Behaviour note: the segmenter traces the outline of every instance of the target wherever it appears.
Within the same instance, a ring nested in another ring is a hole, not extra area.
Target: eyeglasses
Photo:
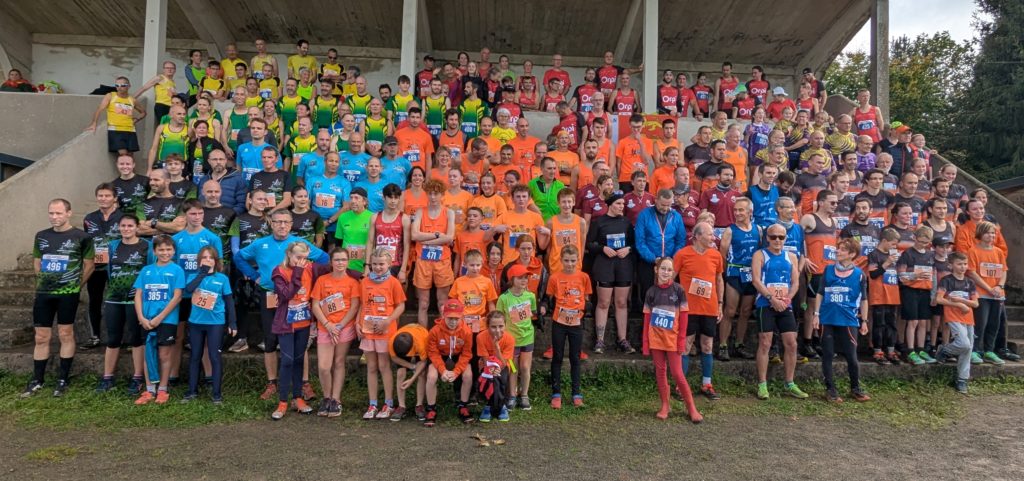
[[[126,88],[130,86],[129,84],[125,83],[118,83],[113,85],[117,88]]]
[[[829,204],[827,205],[831,205],[833,206],[838,205],[838,201],[831,201],[827,203]]]
[[[785,240],[787,236],[785,235],[767,235],[766,237],[770,240]]]

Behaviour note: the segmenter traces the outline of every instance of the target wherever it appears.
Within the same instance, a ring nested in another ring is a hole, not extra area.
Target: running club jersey
[[[280,113],[280,117],[284,127],[285,134],[290,136],[294,134],[292,125],[297,121],[297,108],[298,104],[306,104],[307,100],[301,96],[297,95],[290,97],[286,95],[281,98],[279,105]]]
[[[598,90],[596,87],[590,84],[585,84],[578,87],[577,88],[573,96],[577,103],[577,112],[582,113],[590,113],[593,109],[593,96]]]
[[[658,90],[658,109],[659,113],[668,114],[674,110],[678,115],[679,111],[679,104],[680,90],[670,84],[662,84]]]
[[[976,285],[974,281],[968,278],[958,279],[951,275],[942,279],[938,284],[937,290],[944,293],[946,298],[964,300],[976,300],[978,296]],[[969,308],[967,313],[962,312],[957,306],[944,306],[944,322],[954,322],[969,325],[974,325],[973,311]]]
[[[515,348],[533,344],[535,333],[532,323],[532,319],[537,309],[537,302],[535,294],[527,289],[517,296],[510,289],[499,296],[495,309],[505,313],[507,331],[515,341]]]
[[[248,118],[247,111],[243,111],[242,113],[236,113],[234,109],[231,109],[228,118],[228,128],[230,132],[228,142],[229,146],[233,151],[238,147],[237,139],[239,132],[248,124]]]
[[[313,125],[313,131],[318,131],[321,129],[326,129],[330,130],[334,124],[338,119],[338,109],[337,111],[338,100],[333,96],[326,98],[317,95],[311,102],[311,107],[310,112]]]
[[[923,253],[912,247],[903,251],[897,263],[897,269],[900,273],[900,276],[906,280],[905,286],[916,289],[931,290],[933,283],[934,269],[935,259],[934,252],[927,248]],[[925,280],[917,277],[922,274],[926,275]]]
[[[269,193],[273,194],[273,201],[268,197],[268,207],[273,208],[282,201],[285,193],[291,191],[291,179],[289,173],[281,170],[276,170],[272,172],[262,171],[254,173],[251,177],[249,183],[249,191],[261,189]]]
[[[405,121],[408,117],[407,109],[409,103],[415,100],[415,96],[410,93],[405,95],[398,93],[389,98],[385,105],[385,110],[391,113],[395,125]]]
[[[362,314],[357,322],[363,326],[364,338],[372,340],[387,340],[398,328],[396,319],[389,322],[384,334],[376,334],[372,332],[367,332],[367,321],[383,320],[393,313],[397,305],[406,303],[406,296],[402,286],[395,276],[388,276],[383,282],[377,282],[365,276],[360,282],[360,294],[362,306]]]
[[[830,226],[824,222],[817,214],[813,214],[814,227],[806,231],[805,235],[808,253],[807,254],[809,260],[814,263],[816,267],[812,274],[821,274],[826,266],[832,265],[836,259],[836,236],[837,230],[834,220]]]
[[[736,224],[732,224],[728,227],[732,235],[726,261],[727,265],[726,275],[730,277],[738,277],[741,283],[747,283],[752,282],[752,274],[751,265],[753,253],[761,246],[761,235],[760,230],[756,225],[751,225],[749,230],[744,230]]]
[[[403,245],[403,224],[404,214],[399,212],[392,221],[389,222],[384,220],[384,213],[380,212],[374,218],[374,222],[373,226],[374,234],[373,245],[377,248],[383,248],[391,252],[392,262],[393,267],[402,265]]]
[[[317,148],[316,137],[312,135],[304,137],[297,135],[290,138],[284,151],[284,155],[291,158],[291,171],[293,183],[299,175],[299,167],[302,163],[302,160],[305,155],[316,151]]]
[[[600,90],[606,94],[606,100],[608,94],[615,89],[618,77],[623,71],[622,67],[611,65],[604,65],[596,70],[598,86]]]
[[[346,273],[342,273],[342,277],[338,278],[333,275],[322,275],[316,281],[311,293],[313,301],[318,302],[322,312],[326,318],[328,323],[338,324],[346,317],[353,304],[353,299],[358,298],[360,294],[360,286],[358,281]],[[414,323],[416,327],[420,325]]]
[[[584,239],[583,232],[581,225],[582,218],[572,214],[572,219],[568,222],[563,223],[557,215],[550,218],[551,226],[551,241],[552,247],[548,251],[548,269],[550,273],[557,273],[562,271],[561,256],[561,252],[564,247],[570,245],[575,246],[581,255],[584,251],[583,246]]]
[[[94,250],[94,260],[97,270],[103,270],[108,261],[109,257],[109,244],[113,241],[120,238],[119,223],[124,214],[119,210],[115,209],[111,213],[108,219],[104,219],[103,214],[98,210],[90,213],[85,216],[83,222],[83,230],[92,238]]]
[[[805,246],[806,248],[804,231],[801,225],[795,222],[789,222],[785,226],[787,230],[787,237],[784,244],[784,250],[795,254],[799,259],[806,255]]]
[[[497,301],[498,297],[495,285],[486,277],[479,275],[472,277],[462,275],[456,278],[450,289],[449,296],[460,300],[464,304],[463,320],[474,334],[479,332],[485,328],[483,323],[488,311],[488,304]]]
[[[860,269],[854,266],[849,276],[841,277],[836,274],[836,266],[830,265],[825,268],[821,286],[816,291],[822,293],[822,304],[819,309],[819,320],[821,324],[844,327],[859,327],[859,308],[866,289],[866,277]]]
[[[626,94],[620,89],[615,91],[615,96],[612,100],[612,104],[615,108],[615,112],[619,114],[630,114],[634,113],[636,102],[636,89],[630,89],[630,93]]]
[[[188,322],[195,324],[208,325],[223,325],[225,321],[225,297],[232,294],[229,278],[224,273],[215,272],[202,279],[191,295],[192,305]]]
[[[735,118],[743,120],[751,120],[753,116],[753,111],[756,106],[755,100],[748,96],[743,99],[738,99],[733,102],[733,107],[737,109],[737,112]]]
[[[827,189],[828,183],[826,176],[805,171],[797,175],[795,183],[792,188],[793,193],[800,196],[800,214],[805,215],[815,212],[817,208],[817,194],[823,190]]]
[[[222,244],[219,238],[207,229],[203,228],[195,233],[191,233],[186,230],[179,232],[172,237],[175,244],[175,259],[178,264],[186,274],[186,282],[191,282],[199,272],[199,252],[203,247],[212,246],[216,249],[219,258],[223,258]],[[191,297],[191,294],[186,292],[182,296],[186,298]]]
[[[889,210],[895,202],[894,196],[881,189],[878,193],[873,195],[866,191],[861,192],[855,196],[855,202],[863,198],[868,200],[871,204],[871,210],[868,221],[872,225],[880,229],[884,228],[889,219]]]
[[[135,100],[132,96],[121,97],[115,93],[111,93],[107,108],[106,109],[108,128],[109,131],[127,132],[135,132],[135,122],[133,116],[133,112],[135,108]]]
[[[861,224],[857,222],[852,222],[843,227],[839,235],[842,238],[852,238],[858,240],[861,245],[861,255],[866,256],[876,248],[880,239],[880,229],[872,223],[865,224]]]
[[[647,333],[646,337],[650,349],[674,352],[680,351],[686,341],[682,339],[685,335],[687,323],[686,316],[688,308],[688,299],[686,291],[680,284],[671,283],[665,286],[654,285],[649,288],[644,297],[643,312],[650,317],[646,327]]]
[[[186,158],[186,149],[189,139],[187,127],[183,125],[179,131],[175,132],[169,123],[160,127],[161,131],[159,141],[158,153],[153,165],[153,169],[162,168],[165,160],[172,153],[180,155],[182,159]]]
[[[119,177],[111,182],[114,188],[119,207],[122,211],[132,213],[136,212],[138,207],[149,195],[149,181],[148,177],[136,174],[131,179],[125,180]]]
[[[768,101],[767,97],[771,86],[769,82],[764,80],[759,81],[751,80],[746,83],[746,86],[749,97],[755,100],[756,105],[767,105]]]
[[[65,231],[57,231],[52,228],[40,231],[35,235],[33,257],[40,261],[40,270],[36,276],[36,293],[60,295],[80,293],[84,263],[94,259],[94,250],[92,238],[82,230],[73,227]]]
[[[353,210],[346,211],[339,216],[336,225],[334,236],[342,241],[341,245],[349,253],[349,268],[360,272],[364,270],[367,245],[369,238],[369,232],[373,214],[370,210],[365,209],[358,213]]]
[[[226,262],[230,259],[231,255],[230,246],[230,229],[237,214],[234,209],[224,206],[211,208],[209,207],[204,207],[204,215],[203,226],[220,238],[222,242],[222,251]]]
[[[133,288],[142,292],[142,304],[141,308],[143,316],[148,319],[152,319],[161,313],[170,302],[174,295],[175,290],[184,290],[186,284],[184,271],[176,264],[171,262],[165,265],[153,264],[145,266],[134,281]],[[178,325],[178,305],[164,318],[162,322],[171,325]]]
[[[754,206],[753,213],[754,222],[758,227],[766,228],[777,222],[778,218],[777,212],[775,208],[775,204],[779,197],[778,187],[772,184],[767,192],[757,185],[751,186],[745,196],[750,198]]]
[[[914,232],[913,225],[905,229],[894,224],[890,224],[888,227],[896,230],[900,237],[898,241],[897,248],[901,253],[910,248],[914,245]]]
[[[853,119],[857,135],[866,135],[870,137],[875,144],[882,140],[879,128],[880,121],[877,115],[875,107],[870,107],[868,111],[864,112],[858,107],[855,111],[854,119]]]
[[[724,270],[724,260],[718,250],[710,248],[700,254],[693,245],[685,247],[676,253],[673,259],[674,270],[678,272],[680,284],[686,290],[689,310],[689,315],[718,316],[720,312],[717,278]]]
[[[375,118],[367,116],[364,120],[364,124],[365,142],[372,142],[383,143],[387,133],[388,121],[386,117]]]
[[[438,137],[444,124],[444,112],[446,108],[446,102],[447,98],[442,95],[436,98],[430,97],[426,97],[423,101],[424,122],[427,126],[430,134],[434,139]]]
[[[144,267],[150,262],[154,260],[152,250],[149,242],[143,239],[137,239],[136,244],[127,244],[117,240],[110,243],[110,249],[108,271],[108,279],[103,296],[104,302],[119,304],[133,304],[135,296],[134,284],[137,277]]]
[[[733,101],[727,101],[726,98],[735,96],[735,90],[739,83],[739,79],[733,76],[728,79],[724,77],[720,78],[719,85],[719,93],[717,110],[731,111],[733,105]]]
[[[315,211],[309,210],[303,213],[292,212],[293,221],[291,230],[292,234],[312,244],[316,244],[316,237],[323,234],[325,230],[324,221]]]
[[[431,217],[429,207],[423,209],[420,218],[420,233],[433,234],[435,233],[443,235],[447,233],[448,223],[448,209],[444,207],[440,207],[439,214],[435,217]],[[447,245],[424,245],[417,242],[415,248],[416,256],[419,260],[431,262],[448,261],[451,257],[451,248]]]
[[[866,266],[869,272],[873,272],[879,269],[883,270],[882,275],[869,278],[869,301],[871,305],[879,305],[894,306],[900,304],[900,299],[898,275],[896,263],[891,264],[887,269],[882,267],[890,256],[889,252],[876,249],[872,249],[868,254],[866,258]]]
[[[933,245],[937,245],[941,242],[953,243],[955,239],[953,233],[953,224],[948,221],[945,223],[946,227],[942,231],[939,230],[930,224],[927,226],[933,229]]]
[[[842,133],[837,130],[826,136],[825,141],[825,148],[829,150],[835,160],[840,160],[840,157],[843,152],[852,151],[856,150],[856,137],[852,132]]]
[[[556,96],[552,96],[546,93],[543,97],[542,102],[543,110],[546,112],[555,112],[558,103],[566,100],[564,96],[560,94]]]
[[[352,113],[355,118],[357,125],[362,124],[366,119],[368,115],[368,109],[369,103],[373,100],[373,96],[369,94],[361,95],[352,95],[346,98],[346,102],[350,108]]]
[[[170,222],[180,215],[182,215],[181,206],[181,200],[172,196],[167,198],[161,197],[152,197],[142,202],[139,206],[136,215],[142,223],[149,222],[153,220],[160,222]]]
[[[778,254],[774,254],[767,249],[762,249],[763,262],[761,266],[760,282],[772,293],[773,297],[781,297],[788,298],[789,291],[793,283],[792,272],[793,264],[789,257],[790,253],[784,250]],[[759,292],[755,302],[755,307],[766,308],[771,306],[770,300]],[[791,305],[791,299],[788,303]]]
[[[841,230],[849,224],[854,207],[853,199],[843,194],[839,194],[839,199],[832,217],[836,224],[837,229]]]
[[[580,326],[586,311],[586,301],[592,293],[592,286],[590,277],[585,273],[578,270],[571,274],[561,271],[552,273],[547,281],[546,294],[555,299],[555,306],[552,315],[552,321],[567,326]]]
[[[451,154],[453,162],[461,162],[462,160],[463,147],[467,145],[464,132],[456,131],[454,135],[450,135],[446,129],[438,137],[438,147],[447,147]],[[447,184],[446,174],[443,182]]]
[[[258,93],[261,98],[266,99],[275,99],[279,97],[281,83],[280,79],[276,77],[266,78],[259,81],[259,89]]]
[[[912,215],[911,226],[918,226],[923,219],[922,214],[925,208],[925,201],[921,198],[915,195],[909,197],[905,197],[898,193],[894,197],[894,203],[898,203],[900,202],[905,203],[911,207]]]
[[[478,135],[479,129],[479,123],[484,116],[485,118],[487,111],[486,106],[481,98],[475,99],[465,99],[459,107],[461,123],[461,130],[467,141],[474,139]]]
[[[180,200],[193,199],[197,198],[198,194],[198,188],[195,183],[191,180],[183,178],[183,179],[177,181],[173,181],[169,183],[168,189],[174,197]]]
[[[694,85],[692,89],[698,109],[706,115],[708,114],[710,105],[712,98],[712,90],[709,86],[703,85]]]
[[[244,248],[251,244],[258,239],[270,235],[270,229],[269,224],[265,218],[261,216],[255,216],[246,211],[236,217],[232,223],[229,232],[230,237],[239,237],[239,248]]]
[[[696,97],[693,90],[688,87],[685,86],[678,88],[679,96],[679,113],[680,117],[686,117],[689,115],[691,102],[692,103],[696,101]]]

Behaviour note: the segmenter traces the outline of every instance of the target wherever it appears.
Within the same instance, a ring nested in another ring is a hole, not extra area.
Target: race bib
[[[433,245],[426,245],[421,247],[421,254],[420,258],[425,261],[436,262],[441,260],[443,252],[443,246]]]
[[[826,245],[823,248],[823,256],[824,260],[829,261],[836,261],[836,246]]]
[[[531,320],[532,318],[532,313],[531,304],[528,302],[523,302],[518,304],[514,305],[509,308],[510,318],[513,323],[518,323]]]
[[[702,298],[709,299],[711,298],[713,288],[713,284],[708,281],[694,277],[691,281],[688,291],[689,294],[692,294]]]
[[[899,278],[897,270],[891,268],[885,270],[883,274],[883,284],[888,285],[898,285],[898,278]]]
[[[351,244],[344,247],[348,251],[350,259],[357,260],[365,258],[366,248],[365,244]]]
[[[386,316],[374,316],[368,315],[364,317],[364,321],[362,330],[364,334],[375,334],[374,327],[384,323],[388,320]]]
[[[739,270],[739,278],[742,283],[748,283],[752,282],[752,267],[740,267]]]
[[[608,234],[606,237],[606,242],[607,246],[613,249],[617,250],[626,247],[626,233],[620,233],[618,234]]]
[[[1001,278],[1003,270],[1003,265],[998,263],[994,263],[982,262],[979,266],[980,273],[982,277],[991,278]]]
[[[481,330],[480,325],[481,316],[477,315],[465,315],[463,318],[464,322],[470,327],[473,332],[478,332]]]
[[[44,254],[41,260],[41,271],[47,273],[62,273],[67,271],[70,258],[68,255]]]
[[[316,207],[332,209],[336,206],[336,196],[332,194],[321,193],[316,193],[314,200]]]
[[[576,326],[581,323],[582,313],[580,309],[573,309],[559,308],[557,319],[560,324],[571,326]]]
[[[933,266],[928,266],[914,265],[914,274],[916,278],[922,275],[928,276],[930,278],[933,272]]]
[[[883,229],[885,226],[885,218],[883,217],[870,217],[868,220],[870,224],[878,228],[879,229]]]
[[[180,254],[179,257],[179,262],[183,270],[189,272],[193,272],[198,270],[198,263],[197,254]]]
[[[474,122],[462,122],[461,127],[462,132],[467,135],[472,136],[476,134],[477,128],[477,124]]]
[[[658,308],[653,308],[650,317],[650,325],[655,328],[670,330],[674,330],[676,319],[676,312]]]
[[[357,170],[343,170],[342,173],[345,178],[351,183],[354,183],[358,181],[362,173],[361,171]]]
[[[440,133],[441,133],[442,129],[440,125],[428,125],[428,130],[431,136],[435,138],[439,137]]]
[[[869,120],[858,121],[857,126],[858,130],[862,132],[865,131],[872,129],[874,126],[874,122],[870,120]]]
[[[786,283],[770,283],[766,285],[766,286],[771,293],[771,297],[775,298],[784,299],[788,299],[789,290],[790,286]]]
[[[311,320],[311,315],[308,301],[288,306],[287,315],[287,323],[290,324],[307,321]]]
[[[278,295],[274,292],[266,292],[266,309],[276,309],[278,306]]]
[[[203,289],[197,289],[192,296],[192,303],[193,307],[211,311],[213,310],[219,297],[219,294],[214,292]]]
[[[143,299],[148,302],[155,302],[168,301],[170,289],[168,284],[145,284],[143,290]]]
[[[109,261],[109,251],[108,247],[104,246],[105,247],[96,247],[94,250],[94,262],[97,264],[107,264]]]
[[[346,304],[341,293],[336,293],[328,296],[320,301],[321,308],[326,315],[330,315],[335,313],[340,312],[346,308]]]
[[[517,244],[517,241],[520,236],[524,234],[523,232],[509,232],[509,245],[513,248],[515,248]]]

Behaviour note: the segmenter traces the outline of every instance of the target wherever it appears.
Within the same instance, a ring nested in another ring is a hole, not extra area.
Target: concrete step
[[[1024,321],[1011,321],[1007,320],[1006,331],[1007,329],[1006,335],[1008,339],[1024,339]]]
[[[17,262],[17,270],[26,270],[30,271],[34,269],[34,260],[33,256],[29,253],[25,254],[18,255]]]
[[[15,288],[14,288],[0,290],[0,306],[32,307],[34,301],[35,293],[35,289]]]
[[[28,270],[18,270],[14,271],[0,272],[0,288],[34,289],[35,284],[35,275],[34,271]]]
[[[1018,305],[1006,305],[1005,307],[1007,316],[1007,320],[1010,322],[1015,321],[1024,322],[1024,306]]]
[[[0,348],[9,348],[29,344],[33,342],[33,330],[30,323],[22,327],[0,327]]]
[[[1007,344],[1009,348],[1019,355],[1024,354],[1024,339],[1018,338],[1007,338]]]

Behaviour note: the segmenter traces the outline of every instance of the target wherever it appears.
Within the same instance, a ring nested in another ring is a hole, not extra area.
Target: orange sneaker
[[[586,352],[582,351],[580,353],[580,360],[585,360],[589,359],[589,355]]]
[[[549,360],[553,358],[553,347],[549,347],[548,349],[543,352],[542,357]]]
[[[313,410],[301,397],[293,400],[293,405],[296,411],[302,414],[310,414]]]
[[[276,382],[268,382],[263,392],[260,396],[260,400],[264,400],[265,401],[270,399],[277,394],[278,387]]]
[[[274,420],[279,420],[283,418],[288,410],[288,406],[287,402],[282,401],[278,403],[278,404],[275,410],[272,412],[271,417]]]
[[[166,404],[169,400],[169,392],[165,390],[160,390],[162,391],[158,391],[155,402],[158,404]]]
[[[135,405],[144,405],[149,403],[153,401],[155,397],[152,393],[148,391],[144,391],[134,402]]]

